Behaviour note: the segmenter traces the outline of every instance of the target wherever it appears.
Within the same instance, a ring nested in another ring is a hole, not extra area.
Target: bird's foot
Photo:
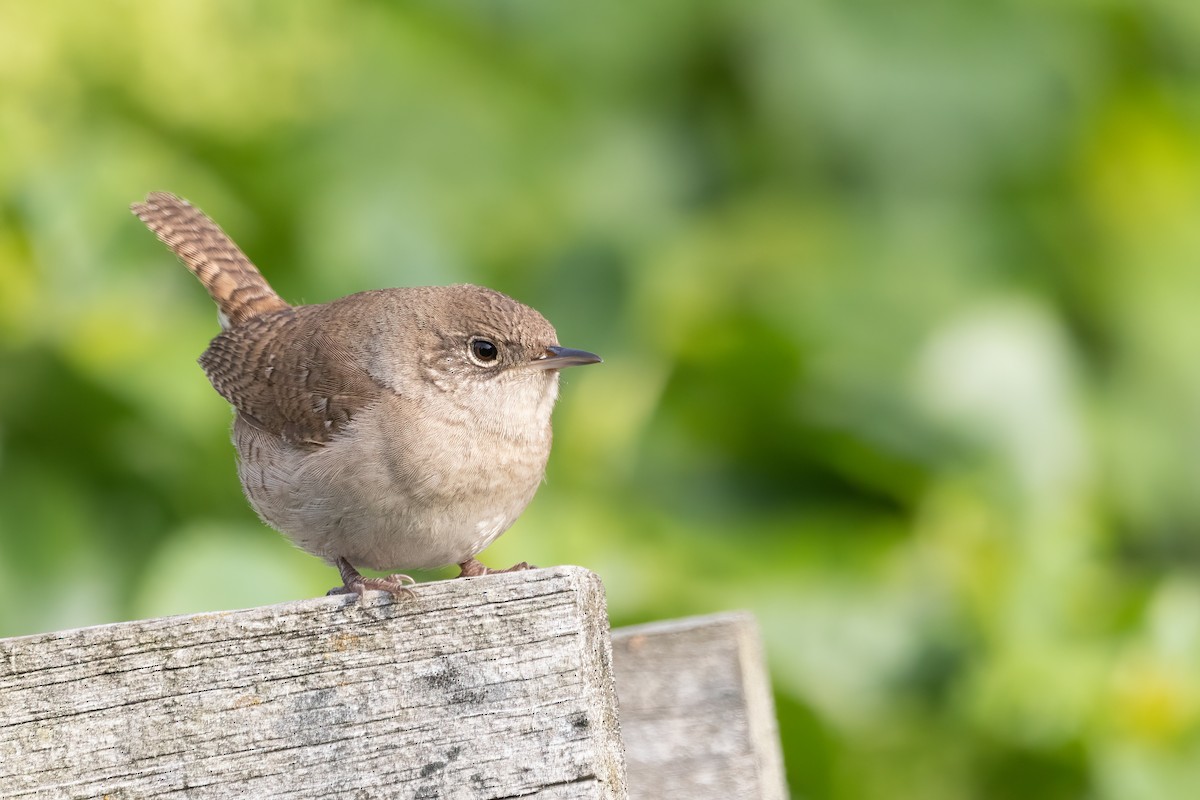
[[[344,585],[328,590],[327,595],[355,594],[362,598],[367,590],[378,590],[388,592],[398,599],[405,597],[414,597],[414,592],[407,587],[417,582],[408,575],[400,574],[394,574],[379,578],[367,578],[357,571],[346,559],[340,557],[335,561]]]
[[[487,567],[474,558],[470,558],[465,561],[458,564],[461,571],[459,577],[474,577],[491,574],[498,574],[522,571],[537,568],[525,562],[521,562],[506,569],[495,569]]]

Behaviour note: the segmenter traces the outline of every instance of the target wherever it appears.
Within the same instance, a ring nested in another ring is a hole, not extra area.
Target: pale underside
[[[460,563],[476,555],[510,527],[531,500],[542,480],[551,442],[549,418],[557,391],[557,373],[529,374],[529,413],[500,425],[427,413],[428,405],[390,394],[359,414],[333,438],[322,445],[294,444],[262,431],[239,416],[234,423],[233,438],[239,454],[239,474],[249,501],[261,517],[304,550],[333,563],[338,556],[357,566],[380,570],[432,568]]]

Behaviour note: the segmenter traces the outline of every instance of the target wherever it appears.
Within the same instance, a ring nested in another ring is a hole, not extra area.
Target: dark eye
[[[470,343],[471,354],[480,362],[492,362],[496,360],[498,356],[498,347],[492,342],[485,339],[473,339]]]

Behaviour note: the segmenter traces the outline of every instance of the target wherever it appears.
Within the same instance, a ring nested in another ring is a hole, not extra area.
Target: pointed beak
[[[552,346],[547,348],[544,356],[529,362],[529,367],[540,370],[559,369],[569,367],[597,363],[603,361],[600,357],[587,351],[557,346]]]

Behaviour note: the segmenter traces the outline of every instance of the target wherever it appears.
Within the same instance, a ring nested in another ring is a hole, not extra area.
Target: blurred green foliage
[[[371,287],[471,281],[496,287],[546,312],[564,343],[601,352],[605,365],[565,375],[549,480],[525,516],[484,558],[587,565],[605,577],[615,624],[746,606],[765,628],[792,791],[807,798],[1179,798],[1200,795],[1200,5],[1188,0],[951,3],[944,0],[698,0],[623,4],[550,1],[34,3],[0,1],[0,635],[291,599],[324,591],[335,573],[260,525],[240,497],[226,430],[230,414],[193,362],[217,327],[202,289],[125,209],[152,188],[184,194],[217,218],[290,300],[321,301]]]

